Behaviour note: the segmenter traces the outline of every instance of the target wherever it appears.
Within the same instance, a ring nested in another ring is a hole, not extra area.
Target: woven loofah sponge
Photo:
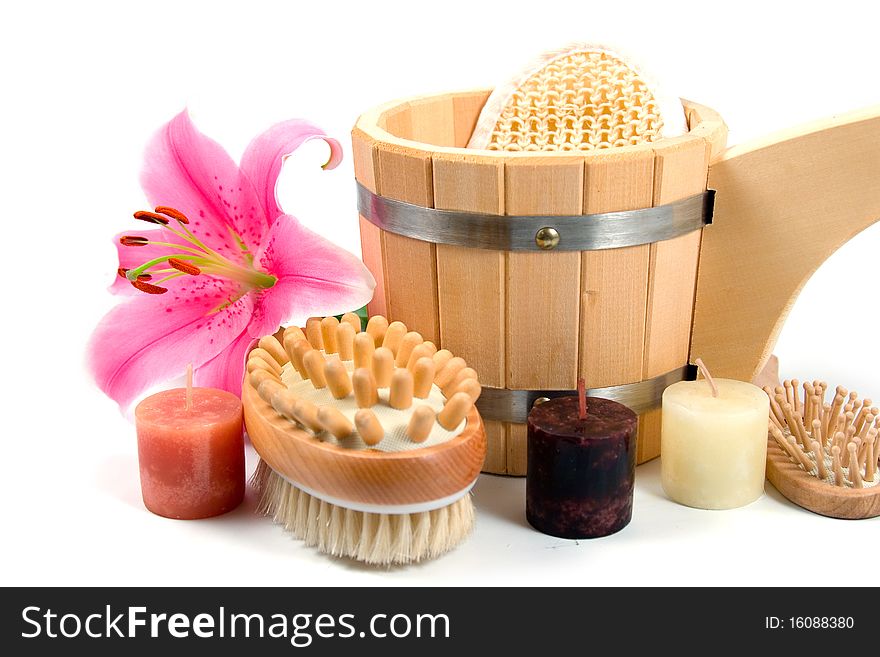
[[[548,53],[507,84],[495,89],[483,108],[468,147],[504,151],[580,151],[651,142],[663,137],[677,136],[687,131],[686,120],[679,98],[665,98],[660,87],[618,53],[596,46],[577,45]]]

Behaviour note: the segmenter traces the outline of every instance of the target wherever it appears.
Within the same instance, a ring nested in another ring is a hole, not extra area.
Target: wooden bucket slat
[[[577,354],[580,292],[572,282],[580,280],[580,252],[508,252],[507,293],[507,387],[514,389],[554,388],[571,389],[577,385]],[[505,213],[510,214],[564,215],[580,213],[583,206],[584,184],[584,161],[582,157],[556,158],[549,159],[537,155],[529,158],[509,161],[505,168]]]
[[[387,315],[386,290],[387,284],[385,278],[383,247],[384,239],[382,231],[359,214],[359,220],[363,261],[376,280],[376,287],[372,298],[368,305],[369,315]],[[374,140],[362,130],[356,127],[352,130],[352,145],[355,177],[358,182],[374,193],[377,191],[376,178],[378,151]]]
[[[628,248],[581,252],[581,269],[580,373],[589,389],[636,382],[643,379],[645,328],[650,248],[648,244]],[[653,197],[654,151],[650,146],[607,150],[586,160],[583,213],[613,212],[650,207]]]
[[[453,94],[455,146],[459,148],[466,148],[475,127],[481,110],[489,96],[489,90],[476,92]]]
[[[644,377],[649,379],[679,367],[687,361],[701,234],[700,230],[676,238],[651,244],[651,271],[649,285]],[[705,190],[708,171],[708,143],[704,140],[684,137],[667,140],[655,146],[654,205],[661,205],[685,198]]]
[[[687,362],[702,231],[697,231],[670,240],[650,244],[650,254],[643,378],[649,379],[673,370]],[[687,136],[663,141],[655,145],[654,184],[653,205],[660,205],[684,198],[705,190],[710,146],[706,140]],[[637,459],[646,460],[659,456],[661,413],[659,409],[653,409],[641,415]]]
[[[437,244],[437,260],[440,333],[442,345],[463,358],[478,372],[483,385],[505,388],[505,302],[506,252]],[[433,158],[434,192],[435,207],[441,209],[499,214],[504,212],[504,169],[502,160],[472,155],[454,155],[438,153]],[[494,472],[506,472],[506,431],[502,422],[485,421],[489,447],[485,468]]]
[[[441,146],[452,147],[456,146],[455,109],[452,94],[447,94],[443,96],[410,102],[411,120],[411,129],[410,138],[419,142]]]
[[[572,389],[577,386],[580,301],[579,283],[581,265],[579,252],[509,252],[507,256],[507,387],[513,389]],[[579,156],[549,158],[536,156],[508,161],[505,167],[505,213],[510,214],[577,214],[582,211],[584,194],[584,158]],[[526,467],[526,424],[509,424],[507,438],[507,474],[524,474]]]
[[[440,343],[438,311],[436,257],[436,245],[385,231],[383,248],[386,289],[386,301],[389,317],[404,322],[410,330],[419,332],[425,340]],[[378,144],[378,162],[380,175],[377,179],[379,194],[391,198],[428,207],[433,207],[433,181],[431,153],[385,144]]]

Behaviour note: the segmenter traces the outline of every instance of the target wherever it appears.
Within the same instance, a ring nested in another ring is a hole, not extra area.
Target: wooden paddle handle
[[[800,290],[816,269],[843,244],[880,218],[880,105],[782,133],[757,142],[730,148],[709,166],[708,188],[716,190],[714,222],[703,230],[690,354],[709,363],[716,375],[750,381],[759,373],[770,356],[782,326]]]

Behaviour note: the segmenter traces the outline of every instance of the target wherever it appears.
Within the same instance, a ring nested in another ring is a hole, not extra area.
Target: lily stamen
[[[145,211],[138,211],[133,214],[134,219],[165,226],[169,225],[169,220],[168,218],[153,212]]]
[[[195,265],[186,262],[177,258],[171,257],[167,261],[170,266],[179,271],[194,276],[201,274],[201,270]]]
[[[135,288],[148,294],[163,294],[167,292],[167,288],[162,287],[138,280],[131,281],[131,283]]]
[[[147,238],[139,236],[125,235],[120,238],[120,243],[125,246],[145,246],[150,243]]]
[[[159,246],[168,248],[168,253],[148,261],[133,269],[119,270],[119,274],[131,282],[137,289],[153,294],[159,294],[158,289],[164,289],[155,284],[143,285],[149,269],[154,273],[168,273],[168,269],[156,270],[160,266],[170,266],[175,273],[162,279],[160,283],[183,274],[194,276],[205,274],[229,279],[242,284],[246,290],[256,288],[264,289],[272,287],[278,280],[275,276],[261,271],[253,266],[253,258],[243,240],[230,227],[230,232],[242,251],[245,263],[235,262],[207,246],[187,228],[188,220],[184,214],[171,207],[157,205],[156,212],[140,211],[133,213],[136,219],[158,224],[187,244],[153,241],[141,236],[127,235],[120,238],[120,243],[126,246]],[[178,222],[180,230],[170,227],[169,217]]]
[[[155,213],[158,213],[174,219],[183,224],[189,224],[188,218],[181,212],[173,208],[165,206],[158,206],[154,208]]]

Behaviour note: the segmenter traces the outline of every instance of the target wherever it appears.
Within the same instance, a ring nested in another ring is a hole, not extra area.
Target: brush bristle
[[[260,495],[258,511],[269,516],[307,545],[334,556],[350,558],[374,565],[406,564],[440,556],[457,546],[472,530],[474,522],[474,509],[470,496],[466,495],[447,507],[415,514],[380,514],[359,512],[331,504],[313,497],[286,481],[261,460],[251,480]]]

